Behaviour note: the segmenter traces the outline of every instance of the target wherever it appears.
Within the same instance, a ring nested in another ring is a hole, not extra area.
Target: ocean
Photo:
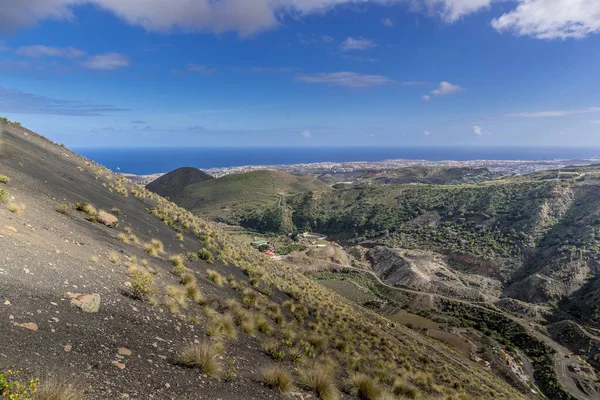
[[[452,160],[458,161],[477,160],[524,160],[579,159],[600,158],[600,148],[563,148],[467,147],[333,147],[311,148],[286,147],[282,148],[268,147],[259,148],[255,147],[233,148],[216,147],[209,148],[74,148],[73,150],[98,163],[114,171],[142,175],[167,172],[183,166],[195,167],[201,169],[251,165],[269,165],[323,162],[380,161],[388,159],[407,159],[437,161]]]

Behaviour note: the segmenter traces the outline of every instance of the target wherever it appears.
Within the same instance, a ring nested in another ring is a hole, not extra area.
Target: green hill
[[[198,169],[190,167],[181,167],[162,176],[146,186],[147,189],[164,197],[168,197],[173,201],[178,198],[181,194],[182,189],[189,185],[214,179],[212,176]]]
[[[185,186],[177,197],[178,204],[200,215],[234,224],[239,224],[242,216],[252,212],[264,212],[276,210],[285,202],[288,196],[309,191],[321,191],[326,192],[332,190],[329,186],[312,177],[291,175],[287,173],[267,170],[263,170],[237,174],[227,175],[223,177]]]

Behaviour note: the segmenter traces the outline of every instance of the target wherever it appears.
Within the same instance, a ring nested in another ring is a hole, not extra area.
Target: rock
[[[12,303],[8,300],[7,299],[4,303],[4,305],[9,305]]]
[[[132,355],[132,351],[126,348],[122,347],[121,347],[117,349],[118,354],[121,355],[130,356]]]
[[[64,351],[66,352],[70,352],[72,349],[72,345],[65,345],[64,347]]]
[[[113,361],[112,364],[113,365],[118,368],[122,370],[123,369],[125,369],[126,365],[123,363],[121,363],[117,361]]]
[[[37,324],[32,322],[19,324],[15,322],[15,323],[12,324],[17,327],[20,327],[28,329],[32,331],[36,331],[38,330],[38,326]]]
[[[80,308],[85,312],[92,313],[98,313],[101,302],[101,296],[98,294],[88,294],[72,293],[67,294],[71,300],[71,304]]]
[[[119,222],[118,218],[115,216],[111,214],[101,210],[98,214],[97,219],[98,221],[108,227],[113,228],[117,226]]]

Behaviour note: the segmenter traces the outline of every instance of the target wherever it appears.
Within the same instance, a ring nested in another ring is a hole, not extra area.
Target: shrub
[[[6,184],[10,183],[10,178],[5,175],[0,175],[0,183]]]
[[[129,275],[131,280],[131,288],[130,288],[132,297],[142,300],[146,299],[151,294],[156,292],[152,275],[149,273],[136,268],[131,271]]]
[[[65,203],[61,203],[57,208],[57,210],[59,213],[66,214],[69,210],[69,205]]]
[[[183,240],[183,235],[181,233],[177,233],[176,236],[177,239],[181,241]]]
[[[204,248],[197,252],[199,258],[205,261],[210,264],[211,264],[214,262],[214,258],[211,252],[208,250]]]
[[[33,379],[26,382],[22,382],[18,380],[19,371],[7,370],[0,373],[0,394],[4,398],[12,400],[31,400],[36,392],[37,391],[38,381],[37,379]]]
[[[299,372],[299,378],[298,382],[301,387],[307,390],[313,391],[321,400],[337,400],[339,397],[339,392],[336,385],[334,375],[332,370],[316,363],[306,367]]]
[[[127,234],[123,233],[119,233],[118,235],[118,239],[122,242],[127,243],[129,243],[129,236]]]
[[[263,381],[268,387],[274,389],[278,389],[281,394],[286,394],[292,391],[293,387],[293,380],[291,374],[287,370],[282,367],[278,366],[269,366],[262,370]]]
[[[111,213],[116,216],[119,216],[121,212],[120,209],[115,207],[111,209]]]
[[[360,373],[356,373],[351,375],[348,381],[348,385],[352,393],[361,400],[376,400],[380,398],[383,394],[383,390],[377,380],[366,375]]]
[[[179,364],[193,368],[198,368],[201,372],[213,377],[217,377],[221,373],[223,368],[220,359],[220,357],[223,352],[222,347],[217,344],[212,344],[205,341],[198,344],[189,344],[185,346],[180,350],[178,358]]]
[[[1,204],[7,200],[9,192],[8,191],[4,189],[0,189],[0,204]]]
[[[84,212],[88,215],[88,219],[93,218],[95,219],[95,217],[98,213],[97,209],[93,206],[85,202],[80,202],[75,205],[76,210]]]
[[[225,277],[224,277],[216,271],[211,269],[209,269],[208,271],[207,269],[207,274],[208,278],[216,284],[220,286],[222,286],[226,281]]]

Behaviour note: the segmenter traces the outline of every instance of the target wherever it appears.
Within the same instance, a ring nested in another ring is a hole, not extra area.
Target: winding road
[[[496,313],[508,318],[522,326],[527,332],[541,340],[548,346],[556,351],[555,362],[555,371],[559,380],[571,395],[580,400],[598,400],[600,397],[591,397],[579,389],[569,374],[568,370],[569,360],[566,356],[570,353],[570,351],[536,330],[532,328],[528,321],[500,311],[493,310],[471,302],[432,293],[402,288],[388,284],[382,280],[375,272],[350,266],[340,266],[335,269],[350,270],[370,274],[381,285],[391,289],[413,294],[418,295],[430,296],[433,299],[443,299],[456,302],[483,309],[487,312]]]

